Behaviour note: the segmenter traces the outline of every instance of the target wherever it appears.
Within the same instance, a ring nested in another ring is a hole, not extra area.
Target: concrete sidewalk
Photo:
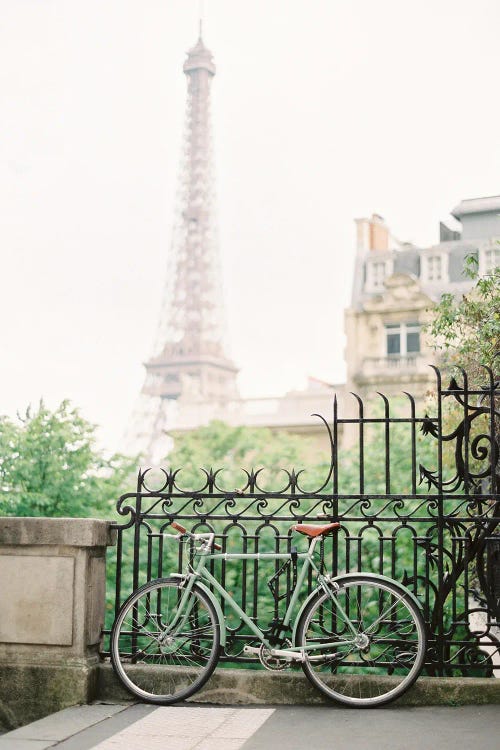
[[[59,750],[172,750],[268,750],[276,747],[282,750],[329,750],[333,747],[352,750],[436,750],[455,750],[472,747],[476,750],[496,750],[500,745],[500,708],[494,705],[449,707],[415,707],[395,706],[370,710],[344,708],[335,706],[269,707],[208,707],[189,704],[167,707],[156,707],[144,704],[95,704],[69,708],[0,737],[0,750],[45,750],[50,747]]]

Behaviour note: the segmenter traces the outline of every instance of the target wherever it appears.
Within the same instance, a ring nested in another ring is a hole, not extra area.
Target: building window
[[[427,256],[427,281],[439,281],[443,279],[442,259],[441,255]]]
[[[384,288],[384,280],[388,274],[388,265],[386,261],[372,261],[368,263],[367,274],[367,286],[374,291]]]
[[[500,247],[496,248],[489,248],[484,251],[484,273],[488,273],[494,270],[495,267],[500,265]]]
[[[403,323],[399,324],[386,324],[386,348],[387,356],[392,357],[400,357],[415,354],[420,352],[420,327],[418,323]]]

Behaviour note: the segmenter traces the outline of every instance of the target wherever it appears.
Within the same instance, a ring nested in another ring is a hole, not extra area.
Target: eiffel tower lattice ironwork
[[[215,196],[210,111],[210,86],[216,71],[212,54],[205,46],[202,38],[200,21],[200,34],[197,43],[188,53],[183,68],[188,84],[186,115],[177,205],[174,221],[172,243],[159,327],[153,354],[145,364],[146,378],[131,429],[137,446],[148,458],[160,457],[165,431],[175,425],[175,414],[183,401],[204,400],[222,403],[238,396],[236,377],[238,370],[226,353],[224,342],[224,310],[215,211]]]

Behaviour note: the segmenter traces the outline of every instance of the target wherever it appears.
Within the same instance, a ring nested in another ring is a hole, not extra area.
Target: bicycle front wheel
[[[197,691],[208,679],[214,670],[218,660],[220,643],[220,627],[217,614],[209,596],[195,584],[183,609],[183,616],[178,617],[179,604],[183,593],[179,579],[167,578],[149,582],[132,594],[122,606],[114,623],[111,636],[111,660],[117,676],[128,691],[143,701],[165,705],[185,699]]]
[[[425,625],[419,608],[407,591],[395,582],[385,582],[373,576],[360,574],[360,577],[337,579],[339,589],[332,588],[328,593],[320,589],[301,616],[297,632],[297,644],[305,648],[305,659],[301,665],[309,680],[328,697],[348,706],[367,707],[385,704],[401,696],[416,680],[424,662],[425,652]]]

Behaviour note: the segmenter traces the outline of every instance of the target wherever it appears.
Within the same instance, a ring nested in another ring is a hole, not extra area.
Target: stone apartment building
[[[345,312],[347,382],[345,391],[353,391],[364,397],[372,396],[377,390],[389,395],[409,391],[418,398],[423,397],[434,379],[428,364],[436,361],[436,353],[428,346],[422,327],[429,319],[433,307],[445,292],[459,296],[470,290],[474,282],[463,275],[464,260],[468,254],[475,254],[479,263],[479,272],[482,276],[500,262],[500,196],[465,199],[450,213],[462,225],[459,231],[452,230],[444,223],[440,223],[439,242],[429,247],[421,247],[398,241],[380,216],[358,219],[356,258],[350,307]]]

